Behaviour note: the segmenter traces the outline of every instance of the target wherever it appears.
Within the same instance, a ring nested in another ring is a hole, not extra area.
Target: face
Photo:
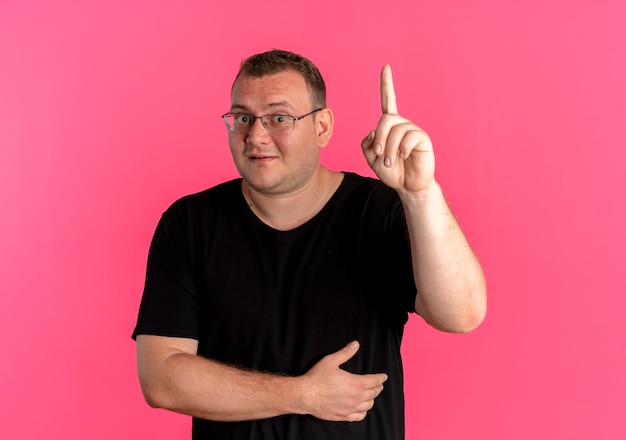
[[[229,132],[229,143],[234,162],[240,174],[253,190],[269,194],[283,194],[294,193],[310,184],[318,170],[319,164],[319,151],[328,141],[324,132],[329,116],[323,111],[296,121],[292,132],[281,134],[268,132],[259,119],[255,119],[254,123],[247,133]],[[245,113],[257,116],[269,114],[283,114],[298,117],[308,113],[314,109],[309,90],[303,77],[293,70],[260,77],[240,76],[233,86],[230,111],[234,113]]]

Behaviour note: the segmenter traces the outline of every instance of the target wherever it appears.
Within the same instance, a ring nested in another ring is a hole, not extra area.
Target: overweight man
[[[417,313],[430,325],[445,332],[470,332],[483,321],[486,311],[486,289],[482,269],[452,213],[435,178],[435,161],[431,139],[417,125],[398,114],[390,66],[382,68],[380,84],[382,115],[361,142],[362,153],[378,179],[330,170],[320,163],[320,150],[330,144],[335,122],[333,111],[326,107],[326,88],[319,70],[307,59],[291,52],[273,50],[246,58],[232,86],[230,109],[223,115],[230,151],[240,177],[175,201],[164,213],[156,229],[149,253],[145,286],[134,334],[137,344],[137,363],[141,387],[148,405],[193,416],[192,439],[403,439],[405,425],[401,341],[409,313]]]

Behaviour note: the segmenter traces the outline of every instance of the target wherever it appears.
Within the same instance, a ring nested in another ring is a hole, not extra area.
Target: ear
[[[316,128],[317,132],[318,146],[320,149],[325,147],[329,142],[333,132],[334,120],[334,116],[333,111],[327,108],[324,108],[318,112],[315,119]]]

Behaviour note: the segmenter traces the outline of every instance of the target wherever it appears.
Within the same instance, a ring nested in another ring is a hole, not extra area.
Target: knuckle
[[[352,408],[357,408],[362,401],[363,400],[359,397],[361,396],[354,395],[349,398],[349,406]]]
[[[354,421],[360,421],[364,420],[367,414],[367,412],[360,412],[354,414]]]

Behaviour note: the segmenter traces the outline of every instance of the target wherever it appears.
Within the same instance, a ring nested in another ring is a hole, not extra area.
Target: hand
[[[435,162],[432,144],[427,134],[412,122],[398,115],[397,104],[390,65],[385,65],[382,70],[380,83],[382,115],[375,130],[371,131],[361,144],[367,162],[382,182],[399,192],[419,192],[429,188],[435,181],[434,176]]]
[[[323,420],[334,421],[361,421],[366,417],[367,413],[374,405],[374,400],[383,389],[383,384],[387,379],[387,374],[371,374],[361,375],[353,374],[339,368],[343,364],[353,357],[358,350],[359,344],[355,341],[338,351],[324,357],[303,376],[304,384],[304,407],[305,412]]]

